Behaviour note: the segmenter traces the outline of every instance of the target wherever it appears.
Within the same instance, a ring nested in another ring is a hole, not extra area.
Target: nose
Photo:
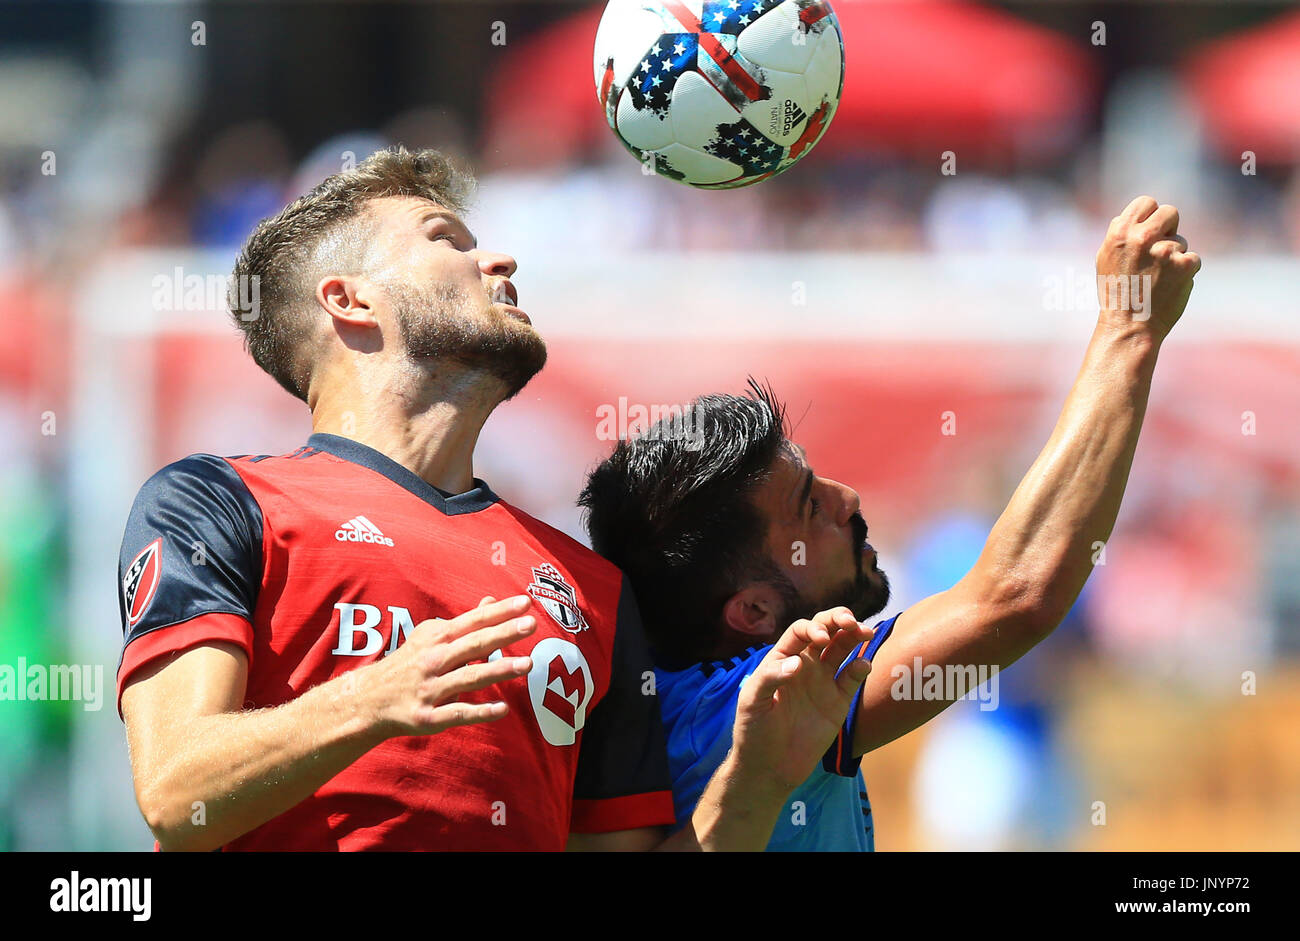
[[[830,481],[831,486],[837,491],[840,498],[840,511],[837,517],[837,524],[842,527],[847,526],[850,519],[860,508],[860,499],[858,493],[850,487],[838,482]]]
[[[509,278],[517,271],[518,265],[514,258],[506,254],[490,252],[474,249],[476,259],[482,273],[486,275],[499,276]]]

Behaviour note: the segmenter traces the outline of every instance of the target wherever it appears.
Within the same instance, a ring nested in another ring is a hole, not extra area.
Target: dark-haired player
[[[471,469],[475,443],[487,417],[543,367],[546,346],[516,302],[513,258],[480,249],[458,214],[467,182],[438,154],[398,150],[377,153],[354,170],[335,175],[254,230],[236,264],[236,277],[258,279],[260,308],[234,311],[254,361],[311,408],[313,436],[289,455],[228,458],[196,454],[160,470],[140,491],[127,523],[119,571],[125,642],[117,681],[139,805],[162,848],[308,850],[646,848],[660,844],[673,817],[663,733],[639,616],[624,579],[612,564],[499,498]],[[825,618],[792,626],[747,693],[735,724],[736,744],[675,847],[759,848],[765,843],[782,802],[836,732],[825,706],[846,707],[867,666],[836,682],[835,668],[864,633]]]
[[[861,620],[879,614],[889,601],[889,586],[870,545],[857,494],[843,483],[817,476],[800,447],[789,440],[781,407],[770,393],[755,386],[749,397],[706,395],[690,405],[690,439],[666,426],[624,442],[591,474],[581,499],[594,548],[621,568],[632,582],[657,662],[678,818],[684,821],[730,744],[730,730],[745,678],[757,669],[779,631],[793,619],[843,603]],[[1200,260],[1178,233],[1178,211],[1141,196],[1113,220],[1096,259],[1102,313],[1057,427],[992,530],[977,564],[955,585],[878,624],[871,648],[873,671],[847,713],[837,747],[794,793],[769,845],[770,849],[873,849],[871,813],[858,767],[859,757],[926,722],[953,701],[943,696],[911,698],[917,683],[898,684],[918,663],[970,678],[1011,664],[1049,634],[1066,615],[1091,571],[1093,545],[1110,537],[1128,476],[1160,346],[1184,310]]]

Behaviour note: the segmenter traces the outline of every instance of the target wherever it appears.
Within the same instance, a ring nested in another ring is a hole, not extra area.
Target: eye
[[[445,240],[456,244],[456,233],[453,227],[445,220],[439,217],[430,217],[426,222],[429,241],[435,242]]]
[[[820,507],[819,501],[815,498],[811,498],[811,508],[810,517],[818,514]]]

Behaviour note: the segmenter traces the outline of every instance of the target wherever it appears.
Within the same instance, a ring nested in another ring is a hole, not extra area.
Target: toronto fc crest
[[[566,582],[562,574],[551,563],[545,563],[533,569],[534,580],[528,587],[528,593],[542,605],[548,613],[565,631],[576,634],[588,629],[589,626],[578,606],[574,589]]]

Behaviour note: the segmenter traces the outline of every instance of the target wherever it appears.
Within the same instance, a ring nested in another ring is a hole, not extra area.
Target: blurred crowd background
[[[671,403],[766,377],[784,398],[815,468],[856,488],[899,610],[961,577],[1054,423],[1093,324],[1092,259],[1110,218],[1140,192],[1174,203],[1204,266],[1183,322],[1165,346],[1121,519],[1078,605],[1055,635],[1002,676],[997,710],[966,702],[863,762],[880,849],[1295,849],[1300,846],[1300,94],[1300,11],[1256,3],[1114,4],[836,1],[848,58],[843,105],[819,147],[785,175],[747,190],[705,193],[645,175],[604,126],[592,83],[591,46],[602,3],[402,2],[398,4],[0,3],[0,294],[9,308],[0,341],[0,662],[103,665],[103,704],[0,702],[0,849],[148,849],[152,842],[135,807],[112,684],[121,642],[115,571],[122,526],[136,489],[157,468],[188,453],[284,453],[306,440],[310,416],[247,360],[220,306],[234,252],[255,223],[329,174],[390,143],[441,148],[473,166],[481,184],[470,222],[482,244],[517,257],[520,301],[551,346],[548,368],[488,423],[475,471],[510,501],[582,539],[575,499],[586,470],[612,446],[596,434],[601,405]]]

